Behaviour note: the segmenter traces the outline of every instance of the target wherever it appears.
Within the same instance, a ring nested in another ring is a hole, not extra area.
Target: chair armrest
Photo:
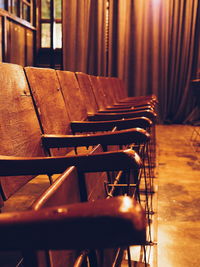
[[[23,250],[27,251],[57,249],[80,249],[103,248],[124,246],[139,244],[145,244],[146,238],[146,224],[144,211],[141,207],[135,200],[128,197],[118,197],[105,200],[100,200],[93,202],[88,202],[42,209],[37,211],[33,210],[18,212],[0,214],[0,234],[1,238],[0,247],[1,250]]]
[[[114,113],[112,112],[117,113],[130,112],[139,111],[141,110],[142,111],[147,109],[154,110],[154,108],[152,106],[148,105],[145,106],[137,107],[134,106],[130,108],[121,108],[109,107],[104,110],[99,110],[98,113]]]
[[[149,135],[144,129],[136,128],[130,128],[132,129],[127,129],[119,131],[100,133],[95,134],[73,135],[42,135],[42,141],[44,146],[48,148],[74,147],[85,146],[98,145],[96,144],[107,145],[125,145],[135,143],[140,144],[145,142],[149,139]]]
[[[158,99],[156,95],[150,95],[148,96],[138,96],[130,97],[126,97],[122,99],[121,99],[117,101],[121,103],[125,103],[129,104],[131,102],[139,102],[137,101],[141,102],[150,101],[152,104],[152,102],[156,104],[158,104]]]
[[[130,149],[127,150],[114,152],[104,152],[95,154],[91,154],[85,155],[85,154],[73,156],[46,157],[18,157],[4,156],[0,156],[0,176],[6,176],[29,175],[48,174],[61,173],[65,171],[69,166],[76,166],[80,170],[84,172],[112,171],[113,170],[124,170],[129,169],[140,168],[142,164],[140,158],[136,152]]]
[[[88,132],[105,131],[109,131],[113,129],[115,127],[117,127],[118,130],[126,129],[138,127],[146,130],[147,129],[152,126],[152,121],[149,119],[145,117],[139,117],[135,118],[128,118],[124,120],[101,121],[72,121],[71,124],[71,128],[73,133],[80,132]]]
[[[130,118],[142,117],[146,117],[150,119],[151,121],[155,123],[157,115],[154,111],[150,110],[146,110],[144,111],[136,111],[125,113],[119,113],[121,114],[115,113],[99,113],[88,115],[88,120],[92,121],[105,120],[116,120]]]
[[[154,104],[149,101],[148,102],[146,101],[142,102],[142,101],[137,102],[139,101],[133,101],[129,103],[125,102],[126,103],[121,102],[123,103],[117,102],[115,103],[110,106],[106,107],[109,108],[124,108],[139,107],[149,105],[154,107]]]

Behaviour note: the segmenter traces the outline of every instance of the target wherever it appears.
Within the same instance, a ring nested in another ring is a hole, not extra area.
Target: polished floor
[[[199,151],[200,139],[192,126],[176,125],[158,125],[157,128],[158,182],[158,246],[158,259],[157,257],[158,267],[196,267],[200,266],[200,155]]]

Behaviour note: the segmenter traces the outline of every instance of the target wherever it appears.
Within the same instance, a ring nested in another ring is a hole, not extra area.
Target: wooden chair
[[[58,148],[65,146],[71,147],[82,146],[87,146],[100,144],[106,152],[109,146],[118,146],[113,148],[119,150],[125,145],[136,144],[138,151],[143,150],[143,144],[146,143],[149,138],[148,134],[145,130],[137,128],[99,133],[79,134],[74,136],[66,135],[67,133],[57,127],[52,130],[55,124],[56,126],[61,125],[66,125],[68,122],[68,117],[80,119],[84,118],[84,109],[80,107],[80,111],[77,105],[81,105],[81,101],[76,102],[77,96],[80,93],[75,88],[71,86],[71,80],[68,80],[68,72],[57,72],[59,76],[61,85],[58,91],[58,81],[56,72],[51,69],[42,69],[30,67],[25,68],[25,69],[34,100],[38,113],[43,131],[44,134],[42,136],[43,144],[47,149]],[[137,188],[134,192],[135,192],[139,192],[139,183],[141,179],[138,179]],[[62,97],[61,88],[63,93],[66,96],[65,103]],[[69,87],[69,94],[65,92],[65,88]],[[59,107],[62,107],[62,115],[59,111]],[[91,132],[91,128],[87,127],[87,132]],[[113,179],[111,175],[110,181],[113,183]],[[102,130],[103,122],[101,122],[101,132]],[[52,101],[44,101],[49,98]],[[67,125],[65,128],[70,129]],[[75,94],[75,98],[71,97]],[[52,133],[56,133],[56,135],[50,134]],[[125,183],[123,187],[127,187]],[[53,105],[53,100],[56,105]],[[129,190],[129,187],[124,190]],[[72,92],[76,92],[73,95]],[[137,193],[137,197],[140,195]]]
[[[91,182],[89,185],[90,189],[86,183],[83,174],[85,172],[89,172],[121,170],[135,169],[140,168],[141,163],[137,155],[131,151],[118,152],[112,153],[110,152],[101,154],[89,155],[65,157],[52,157],[48,158],[40,157],[28,157],[24,158],[22,157],[0,156],[0,176],[4,179],[10,179],[14,175],[15,179],[19,175],[21,179],[21,175],[31,175],[59,173],[65,170],[66,167],[72,165],[76,165],[78,169],[78,175],[68,175],[64,180],[58,178],[48,190],[49,193],[53,192],[56,199],[56,202],[50,198],[51,204],[56,203],[60,201],[64,201],[68,203],[71,203],[88,200],[93,201],[101,196],[106,197],[107,193],[104,186],[105,180],[105,176],[101,177],[101,180],[97,178],[96,174],[93,174],[93,183],[96,187],[91,188]],[[114,187],[109,190],[114,196]],[[41,204],[41,199],[46,200],[42,197],[36,202]],[[60,189],[59,191],[55,191],[58,185]],[[69,169],[64,173],[70,173]],[[118,175],[118,183],[120,177]],[[4,249],[6,249],[5,245]]]
[[[69,117],[73,120],[79,120],[78,122],[72,121],[71,124],[74,133],[81,131],[86,130],[86,125],[90,125],[85,121],[87,118],[86,105],[85,105],[80,92],[80,88],[78,83],[74,72],[66,71],[56,71],[58,76],[65,102],[65,104],[68,110]],[[146,205],[147,213],[151,207],[152,211],[152,205],[148,203],[148,192],[153,192],[153,178],[152,171],[150,167],[151,163],[151,155],[149,149],[149,141],[143,139],[144,142],[138,142],[137,136],[133,134],[133,143],[131,144],[132,148],[137,150],[143,160],[143,164],[144,168],[143,170],[144,184],[145,182]],[[142,122],[150,120],[146,118],[135,118],[131,120],[132,124],[134,122],[134,126],[140,126]],[[106,125],[105,121],[101,121],[98,125],[98,130],[106,130],[105,125]],[[117,121],[112,121],[112,125],[118,129],[120,120]],[[124,123],[123,127],[131,127],[131,123],[129,126],[128,121],[130,119],[125,119],[120,121],[128,123],[126,125]],[[95,131],[95,128],[89,128],[92,126],[88,126],[88,131]],[[151,123],[146,129],[150,130]],[[81,124],[84,128],[79,128]],[[89,86],[86,82],[85,87]],[[83,122],[79,122],[82,118]],[[87,105],[90,105],[88,100]],[[88,80],[83,80],[84,82]]]
[[[77,116],[78,120],[84,118],[84,109],[80,109],[77,107],[80,102],[76,103],[75,99],[69,99],[69,101],[64,101],[57,76],[55,71],[51,69],[43,69],[28,67],[25,69],[35,103],[37,109],[44,135],[42,136],[44,144],[49,148],[56,147],[60,147],[64,145],[71,146],[71,147],[80,146],[95,145],[100,144],[104,146],[109,145],[121,145],[133,143],[136,136],[139,142],[145,140],[149,135],[142,129],[129,129],[113,132],[111,127],[110,132],[82,135],[68,136],[59,144],[56,136],[51,135],[55,133],[59,135],[67,134],[71,133],[70,130],[69,116],[73,119]],[[87,132],[93,131],[88,127]],[[49,97],[51,101],[46,100]],[[66,127],[57,127],[60,125]],[[102,124],[101,125],[101,132],[102,130]],[[63,91],[64,86],[62,86]],[[91,123],[87,125],[92,125]],[[70,106],[70,109],[67,107]],[[109,125],[113,125],[113,123]]]
[[[148,127],[148,133],[149,131],[151,137],[149,142],[146,147],[147,151],[145,158],[147,159],[147,163],[144,164],[148,166],[148,175],[150,178],[150,191],[153,191],[153,182],[155,163],[156,160],[155,155],[156,153],[155,148],[156,144],[155,131],[155,124],[156,116],[155,112],[151,110],[139,111],[124,113],[125,112],[119,113],[98,113],[97,97],[96,99],[93,91],[91,82],[88,75],[84,73],[76,73],[79,84],[85,103],[87,104],[89,116],[88,119],[94,121],[98,121],[104,119],[108,119],[106,120],[113,119],[121,119],[126,121],[128,117],[133,117],[142,116],[147,117],[147,118],[152,120],[152,122],[151,127]],[[65,88],[64,85],[63,88]]]
[[[44,134],[42,135],[43,143],[47,149],[58,148],[65,146],[71,147],[80,146],[87,146],[101,144],[105,152],[108,145],[116,145],[120,146],[133,144],[137,146],[137,151],[145,158],[144,154],[146,150],[146,146],[144,146],[149,138],[149,134],[142,129],[129,129],[121,131],[117,131],[106,133],[81,135],[71,136],[67,135],[63,136],[64,131],[62,131],[62,126],[59,131],[59,127],[52,131],[52,127],[60,125],[66,125],[68,121],[67,122],[66,116],[75,118],[76,113],[80,118],[84,118],[82,107],[79,112],[77,103],[81,105],[80,102],[74,101],[78,98],[71,98],[71,101],[63,100],[60,88],[64,92],[65,88],[69,88],[70,92],[65,94],[69,97],[72,95],[72,91],[76,91],[75,95],[79,94],[77,90],[77,85],[72,89],[71,85],[67,79],[69,72],[57,72],[59,76],[60,86],[54,69],[44,69],[29,67],[25,68],[26,73],[38,113],[43,131]],[[151,183],[147,181],[146,172],[144,176],[145,180],[145,194],[150,190],[147,187],[148,183],[151,187]],[[69,114],[69,107],[74,111]],[[90,133],[91,128],[86,130]],[[52,135],[52,132],[58,135]],[[50,101],[46,101],[49,97]],[[68,125],[65,129],[69,129]],[[148,202],[146,196],[146,204]],[[55,105],[52,104],[54,100]],[[60,107],[62,107],[61,112],[60,111]],[[148,203],[147,206],[147,211],[148,210]]]
[[[85,120],[87,119],[87,115],[86,106],[92,111],[94,108],[96,106],[89,103],[95,103],[95,98],[92,97],[92,90],[87,89],[92,85],[88,79],[84,79],[85,75],[80,75],[81,82],[83,83],[85,90],[82,91],[83,88],[80,89],[79,85],[75,76],[75,72],[65,71],[56,71],[58,76],[65,102],[65,103],[68,108],[69,117],[73,120],[79,120],[78,122],[72,121],[71,123],[71,127],[74,133],[84,129],[86,130],[88,124]],[[132,126],[137,127],[145,128],[151,134],[151,130],[152,122],[148,118],[140,117],[141,118],[127,119],[115,121],[112,121],[112,127],[118,129],[121,127],[120,122],[124,123],[122,127],[131,128]],[[100,130],[106,130],[106,125],[105,121],[99,121],[98,128]],[[152,155],[149,150],[147,161],[149,166],[153,164],[149,162],[153,162]],[[90,96],[87,102],[83,101],[85,95],[81,95],[81,91]],[[88,126],[88,127],[91,131],[95,131],[95,128],[90,128],[92,126]],[[151,168],[149,168],[149,172],[151,172],[151,176],[153,176],[152,173]],[[81,128],[80,125],[83,125],[85,128]],[[111,121],[107,125],[111,126]],[[81,118],[84,122],[80,122]],[[151,145],[148,143],[149,147]]]
[[[0,96],[1,108],[0,112],[1,128],[0,127],[1,134],[0,155],[6,156],[31,157],[45,157],[44,145],[46,140],[41,131],[35,111],[25,75],[22,67],[14,64],[0,63],[0,77],[1,85]],[[29,176],[15,177],[7,178],[5,179],[1,178],[1,190],[3,199],[6,200],[25,184],[30,180],[34,178],[34,172],[33,175]],[[66,147],[68,143],[72,142],[71,146],[76,146],[78,142],[82,145],[98,143],[94,136],[94,140],[84,143],[87,138],[89,141],[89,136],[61,136],[53,135],[52,146],[61,147]],[[60,172],[52,165],[45,169],[46,173],[51,177],[51,174],[56,173],[53,171]],[[62,162],[63,159],[57,159],[61,165],[64,164],[60,171],[61,172],[69,166],[66,162]],[[63,151],[57,150],[55,154],[63,155]],[[126,139],[130,133],[126,132],[122,138]],[[76,165],[76,163],[71,161],[67,158],[70,165]],[[109,134],[108,139],[115,138],[115,135]],[[103,138],[108,138],[105,134]],[[68,127],[63,124],[63,127]],[[54,160],[55,157],[52,159],[47,160]],[[55,124],[57,128],[56,121]]]
[[[107,109],[111,111],[116,110],[116,104],[119,109],[121,105],[125,105],[125,101],[124,103],[117,102],[117,98],[115,96],[115,92],[122,91],[122,89],[124,85],[121,79],[110,77],[99,77],[91,76],[90,74],[90,78],[93,85],[93,89],[96,95],[96,99],[104,98],[104,106],[113,105],[108,108],[101,112],[107,112]],[[134,105],[129,109],[129,113],[132,110],[139,110],[150,109],[156,113],[155,110],[157,106],[157,98],[153,95],[154,96],[138,97],[130,98],[128,103]],[[149,161],[149,165],[154,166],[156,161],[155,157],[156,153],[156,148],[155,125],[152,126],[154,127],[149,128],[149,132],[151,133],[151,137],[149,147],[150,147],[149,151],[151,152],[149,156],[150,160]],[[150,168],[151,172],[152,168]],[[154,176],[153,173],[152,176]]]
[[[115,259],[119,253],[119,252],[115,244],[113,249],[93,250],[89,250],[88,251],[89,247],[80,247],[80,242],[78,246],[76,251],[49,251],[49,253],[46,252],[46,257],[49,257],[50,266],[77,266],[77,264],[81,262],[85,262],[86,258],[90,261],[92,261],[92,266],[111,266]],[[50,188],[34,203],[33,208],[36,210],[47,208],[57,205],[66,205],[66,196],[68,196],[68,179],[77,180],[76,176],[81,175],[72,167],[69,171],[58,179],[52,188]],[[90,231],[86,234],[85,232],[85,237],[87,240],[89,234],[90,238],[98,240],[95,232],[91,233]],[[138,245],[145,244],[145,239],[140,240],[140,238],[136,240],[136,235],[133,242]],[[107,234],[108,229],[103,233],[102,231],[102,239],[106,238],[110,239],[110,233]],[[81,235],[82,236],[80,228],[78,232],[74,231],[71,235]],[[101,231],[101,229],[97,227],[96,231]],[[99,243],[95,248],[100,248]],[[105,197],[105,193],[99,198]],[[105,247],[112,247],[107,244]],[[119,250],[123,251],[123,247]],[[40,259],[43,254],[41,255],[40,251]],[[112,188],[110,192],[112,195]],[[110,195],[106,198],[109,199]],[[120,229],[123,227],[121,224]],[[106,241],[102,241],[105,242],[106,245]]]
[[[0,250],[18,250],[22,251],[23,257],[23,265],[28,267],[51,266],[47,257],[44,258],[38,257],[38,250],[45,250],[79,249],[77,250],[125,246],[135,244],[145,244],[145,221],[144,214],[140,206],[134,200],[127,197],[120,197],[107,200],[99,200],[95,202],[89,202],[85,203],[50,207],[39,210],[32,210],[21,212],[16,212],[0,215],[0,233],[1,235]],[[59,266],[57,261],[54,266]],[[68,259],[66,257],[65,264],[66,264]],[[72,266],[72,265],[63,265],[66,266]]]
[[[118,152],[113,153],[109,152],[101,154],[90,155],[70,156],[63,156],[45,157],[42,143],[40,126],[37,119],[32,100],[27,84],[22,67],[12,64],[0,63],[0,71],[1,89],[0,93],[1,109],[0,113],[1,125],[1,144],[0,149],[1,153],[0,160],[1,191],[5,200],[9,198],[20,188],[31,179],[40,174],[47,174],[50,176],[54,173],[61,173],[69,166],[75,165],[82,171],[87,171],[88,167],[91,172],[91,166],[95,168],[93,171],[101,171],[102,167],[106,171],[119,171],[123,164],[130,164],[128,168],[126,165],[125,170],[134,166],[130,156],[127,152],[120,158]],[[80,178],[81,200],[87,200],[88,196],[84,192],[84,179]],[[77,187],[71,182],[68,186],[75,197],[76,195]],[[139,158],[136,153],[130,151],[133,156],[134,161]],[[87,193],[91,192],[86,187]],[[94,192],[92,196],[97,196]],[[6,250],[6,242],[4,248]],[[116,162],[117,158],[120,161]],[[115,157],[110,158],[111,155]],[[12,214],[10,218],[13,219]],[[94,181],[98,184],[97,180]]]
[[[135,101],[132,97],[132,101],[130,101],[130,103],[124,101],[124,104],[122,100],[125,97],[122,92],[122,97],[121,94],[121,90],[120,79],[119,79],[115,77],[101,77],[100,75],[99,80],[102,82],[103,90],[105,94],[108,98],[109,99],[109,103],[112,103],[112,106],[120,108],[120,107],[127,106],[134,108],[135,107],[142,107],[150,105],[150,106],[154,108],[155,106],[155,104],[153,100],[148,98],[147,99],[143,97],[135,98]]]
[[[86,132],[109,131],[116,127],[119,130],[138,127],[145,129],[145,130],[151,127],[152,123],[149,119],[142,117],[130,119],[123,120],[99,121],[87,121],[89,115],[88,110],[92,109],[92,101],[87,103],[83,99],[77,79],[74,72],[66,71],[56,71],[57,73],[63,95],[66,107],[67,107],[69,116],[71,120],[71,129],[74,134],[80,132]]]
[[[153,95],[141,96],[131,96],[133,97],[128,96],[127,91],[125,88],[125,85],[122,79],[116,77],[112,77],[113,87],[118,89],[114,90],[113,92],[116,98],[117,102],[122,103],[126,103],[124,104],[131,103],[139,101],[150,101],[151,105],[152,104],[154,103],[155,105],[158,104],[158,100],[156,95],[152,94]]]
[[[148,109],[154,111],[154,106],[151,102],[147,100],[148,101],[142,100],[144,101],[135,101],[134,104],[126,106],[125,103],[117,103],[113,92],[116,89],[111,81],[112,81],[110,77],[106,77],[100,76],[89,75],[89,78],[91,82],[95,97],[99,107],[99,112],[130,112],[143,110]]]
[[[58,72],[59,78],[61,85],[58,91],[58,86],[59,86],[55,70],[49,69],[42,69],[30,67],[25,68],[25,69],[34,100],[37,108],[44,134],[42,135],[43,143],[47,149],[63,147],[64,146],[85,146],[101,144],[105,152],[107,149],[108,145],[115,145],[119,146],[128,145],[137,146],[137,151],[145,158],[144,154],[146,150],[146,146],[144,146],[149,138],[149,134],[142,129],[128,129],[126,130],[102,133],[98,134],[76,135],[72,137],[65,135],[61,140],[61,134],[63,135],[62,131],[57,129],[52,131],[53,124],[52,121],[57,125],[66,125],[67,123],[66,116],[74,118],[77,113],[80,118],[84,118],[83,113],[84,108],[81,108],[79,112],[78,106],[81,102],[76,102],[76,98],[69,99],[69,102],[65,97],[65,104],[61,92],[61,87],[63,92],[68,87],[70,91],[68,97],[74,92],[75,96],[79,94],[75,89],[79,87],[72,88],[67,78],[69,73],[65,72]],[[147,189],[148,183],[151,187],[151,183],[147,181],[146,172],[144,176],[145,182],[145,192],[147,196],[149,190]],[[59,110],[57,111],[57,107],[62,106],[62,113],[65,108],[65,116],[61,116]],[[141,174],[138,180],[136,192],[139,192],[138,186],[139,186],[141,179]],[[146,207],[149,211],[148,197],[146,197]],[[67,107],[71,108],[72,111],[69,115]],[[52,101],[44,101],[49,97]],[[51,134],[52,132],[56,132],[57,136]],[[86,130],[90,133],[91,128]],[[52,105],[53,101],[57,104]],[[118,149],[122,147],[117,147]],[[113,180],[111,176],[111,181]],[[47,95],[51,94],[51,96]],[[51,127],[47,126],[51,125]],[[139,194],[137,194],[138,198]]]
[[[83,101],[84,97],[81,93],[81,90],[78,83],[74,72],[66,71],[56,71],[58,76],[65,102],[66,106],[68,109],[69,117],[73,120],[79,120],[78,122],[72,121],[71,124],[74,133],[75,133],[81,130],[86,129],[86,125],[90,125],[86,122],[80,122],[81,119],[86,121],[88,113],[86,111],[86,107],[93,109],[93,105],[90,105],[90,103],[94,103],[94,99],[92,97],[91,91],[86,88],[92,85],[88,79],[84,79],[85,75],[81,75],[80,78],[84,85],[85,89],[85,95],[87,91],[88,91],[88,95],[91,95],[90,100],[92,100],[87,102]],[[123,125],[123,127],[130,128],[133,124],[137,127],[143,127],[149,131],[151,127],[151,122],[148,125],[149,119],[141,117],[143,118],[140,118],[128,119],[121,120],[116,121],[112,121],[112,127],[120,128],[120,122],[124,122],[127,123]],[[106,125],[105,121],[101,121],[98,125],[98,130],[106,130],[105,125]],[[95,128],[89,128],[92,126],[88,126],[88,130],[95,131]],[[133,143],[137,145],[137,138],[134,139]],[[81,128],[80,125],[85,126],[85,128]],[[149,155],[148,162],[149,166],[150,159]],[[140,147],[138,151],[142,150],[140,145]],[[110,121],[107,125],[111,125]],[[143,124],[146,123],[146,125]]]
[[[116,112],[99,112],[99,108],[96,97],[95,96],[93,90],[92,85],[88,74],[78,72],[76,73],[80,88],[85,102],[89,108],[88,113],[90,114],[88,118],[90,120],[113,120],[130,118],[143,117],[149,118],[151,121],[155,121],[156,117],[156,116],[155,112],[149,109],[143,111],[143,110],[128,112],[124,112],[120,111]]]

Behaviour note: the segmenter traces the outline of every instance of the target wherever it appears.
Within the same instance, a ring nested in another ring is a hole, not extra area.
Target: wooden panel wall
[[[26,41],[25,39],[26,49],[25,53],[26,55],[26,66],[34,66],[34,32],[32,30],[26,29]]]
[[[14,63],[18,64],[23,66],[25,63],[25,28],[11,21],[10,21],[8,25],[9,25],[9,32],[10,34],[8,42],[9,49],[8,50],[8,61]]]
[[[0,61],[18,64],[24,66],[34,66],[34,50],[35,42],[34,44],[35,39],[36,29],[26,23],[20,22],[20,19],[15,19],[4,14],[1,14],[0,10]]]

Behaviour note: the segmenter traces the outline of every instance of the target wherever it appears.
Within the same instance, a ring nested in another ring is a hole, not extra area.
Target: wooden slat
[[[23,69],[21,66],[11,64],[1,63],[0,66],[0,134],[1,138],[0,147],[0,154],[4,155],[21,156],[44,156],[44,154],[41,145],[41,132],[36,115]],[[11,195],[30,179],[32,177],[13,177],[10,179],[6,179],[1,178],[1,185],[6,198],[7,198]]]
[[[46,134],[71,134],[70,121],[65,105],[56,73],[54,69],[40,68],[26,67],[25,70],[30,87],[35,103],[43,131]],[[53,154],[56,155],[63,155],[67,153],[67,149],[54,149]]]
[[[81,120],[86,120],[87,116],[87,112],[85,103],[83,98],[81,94],[80,88],[76,77],[74,72],[66,71],[60,71],[56,70],[59,80],[66,105],[68,108],[69,115],[71,120]]]

